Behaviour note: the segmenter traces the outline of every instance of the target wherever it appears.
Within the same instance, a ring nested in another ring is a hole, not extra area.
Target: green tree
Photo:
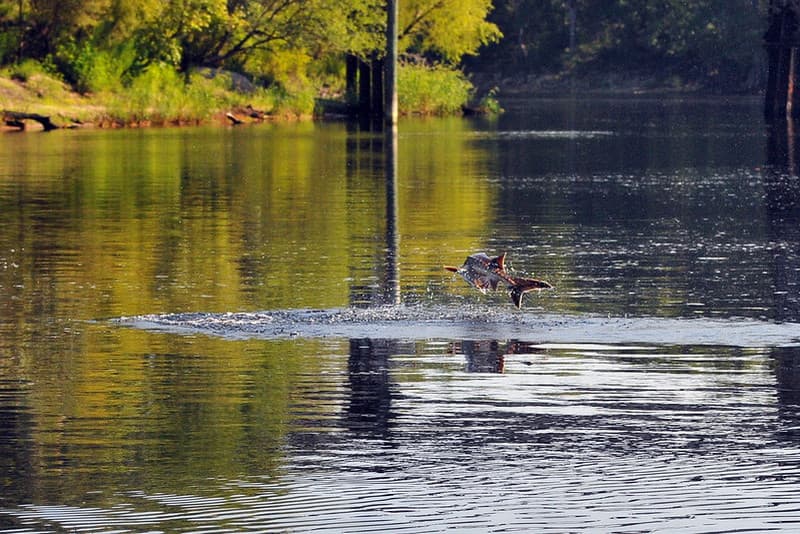
[[[89,35],[92,30],[107,13],[109,8],[110,0],[29,0],[27,12],[24,16],[25,23],[24,52],[28,57],[41,58],[53,53],[62,40],[72,37],[83,38]]]
[[[491,0],[408,0],[400,3],[400,26],[399,37],[401,50],[414,53],[434,53],[449,62],[456,63],[465,55],[475,55],[481,46],[498,41],[502,36],[500,28],[486,19],[493,7]]]
[[[498,25],[507,37],[482,53],[483,66],[515,72],[559,72],[581,70],[617,70],[646,71],[698,81],[714,86],[746,84],[759,62],[758,58],[762,51],[761,35],[765,27],[764,0],[697,0],[690,2],[683,0],[497,0],[498,5],[490,20]],[[575,47],[570,47],[570,30],[574,30]]]
[[[257,52],[281,47],[285,45],[301,48],[308,42],[325,35],[325,18],[332,13],[332,5],[326,0],[187,0],[179,4],[174,2],[165,4],[159,14],[144,27],[149,41],[155,44],[154,50],[178,49],[180,57],[180,65],[185,71],[193,66],[205,66],[214,67],[242,65],[249,56]]]

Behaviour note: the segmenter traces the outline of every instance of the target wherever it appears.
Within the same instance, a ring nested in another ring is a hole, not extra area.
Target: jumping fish
[[[511,276],[505,269],[505,263],[506,252],[496,257],[491,257],[484,253],[478,253],[468,256],[461,267],[444,266],[444,269],[461,275],[465,280],[483,293],[489,290],[497,290],[498,285],[504,285],[509,291],[509,295],[517,308],[521,308],[523,295],[527,292],[534,290],[549,289],[554,287],[547,282],[535,279]]]

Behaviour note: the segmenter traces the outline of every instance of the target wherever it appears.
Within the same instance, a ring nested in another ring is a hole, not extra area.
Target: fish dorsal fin
[[[504,252],[495,258],[495,263],[496,261],[499,270],[504,272],[505,271],[505,267],[504,262],[505,262],[506,252]]]

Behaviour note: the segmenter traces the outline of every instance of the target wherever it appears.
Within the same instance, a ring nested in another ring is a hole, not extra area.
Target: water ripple
[[[605,340],[433,339],[355,339],[324,343],[324,350],[302,355],[306,341],[266,340],[247,342],[257,347],[281,347],[281,359],[309,358],[314,367],[299,366],[289,377],[285,432],[267,443],[280,442],[280,468],[266,475],[262,467],[242,467],[241,473],[213,473],[211,464],[167,492],[160,483],[148,488],[145,476],[84,502],[24,504],[0,509],[0,520],[19,531],[132,532],[412,532],[460,531],[491,532],[793,531],[800,527],[797,503],[800,411],[795,380],[798,349],[763,346],[656,344],[640,341],[620,344]],[[258,446],[247,438],[266,429],[263,420],[252,418],[230,435],[243,437],[235,446],[258,458]],[[252,378],[241,383],[241,371],[264,364],[257,359],[229,377],[247,400],[264,385]],[[729,321],[728,342],[746,339],[738,327],[761,329],[759,321]],[[717,321],[628,319],[632,332],[640,321],[669,325],[697,322],[698,330]],[[183,363],[212,371],[231,362],[196,358]],[[197,401],[204,382],[187,382],[186,403]],[[75,437],[83,439],[99,419],[85,419]],[[333,312],[301,312],[297,316],[334,317]],[[579,316],[577,323],[592,329],[593,322]],[[519,314],[521,323],[543,320]],[[623,324],[596,317],[597,324]],[[215,345],[244,346],[214,339]]]
[[[228,494],[225,498],[138,492],[123,496],[131,501],[108,510],[88,507],[47,506],[25,506],[13,513],[22,524],[33,521],[49,522],[77,532],[137,532],[164,528],[184,532],[429,532],[441,530],[499,532],[594,530],[622,532],[671,532],[792,530],[800,525],[794,489],[799,477],[776,465],[766,474],[762,463],[717,458],[702,469],[670,456],[652,457],[637,455],[613,458],[613,464],[601,452],[595,460],[570,463],[542,462],[535,471],[519,461],[514,472],[503,458],[487,458],[482,473],[493,466],[502,470],[504,477],[475,477],[475,470],[467,463],[460,472],[421,468],[400,473],[342,473],[307,472],[283,477],[276,492],[276,481],[232,480],[223,485]]]

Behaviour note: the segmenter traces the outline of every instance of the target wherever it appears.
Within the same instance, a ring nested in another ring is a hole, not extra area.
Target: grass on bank
[[[266,88],[250,85],[243,90],[238,88],[230,73],[210,71],[197,71],[185,76],[166,64],[153,64],[126,84],[96,83],[83,94],[77,92],[49,67],[32,60],[0,70],[0,109],[4,109],[48,115],[63,125],[71,122],[125,125],[191,123],[209,121],[213,116],[233,110],[251,108],[267,115],[282,117],[303,117],[312,115],[315,104],[313,90],[300,89],[291,93],[278,86]]]
[[[204,122],[232,110],[254,109],[270,116],[293,118],[313,116],[315,109],[317,92],[308,84],[289,91],[276,84],[269,87],[256,86],[243,76],[233,73],[208,69],[195,71],[187,76],[164,64],[151,65],[137,76],[123,83],[124,78],[110,61],[96,63],[80,77],[84,93],[77,92],[61,78],[54,67],[29,61],[0,70],[0,108],[52,116],[53,121],[64,125],[72,122],[122,125],[167,124]],[[461,71],[450,67],[401,64],[398,73],[399,108],[402,114],[444,115],[460,113],[473,95],[473,86]],[[497,102],[490,98],[488,111],[493,111],[491,104]]]
[[[167,65],[154,65],[132,80],[129,86],[120,91],[106,94],[104,98],[109,115],[115,119],[130,122],[166,123],[171,122],[200,122],[210,119],[213,115],[236,109],[244,109],[250,107],[267,115],[282,117],[310,117],[314,110],[314,94],[309,90],[300,90],[290,93],[277,86],[267,87],[253,87],[243,91],[237,90],[230,74],[210,71],[190,73],[188,79]]]

